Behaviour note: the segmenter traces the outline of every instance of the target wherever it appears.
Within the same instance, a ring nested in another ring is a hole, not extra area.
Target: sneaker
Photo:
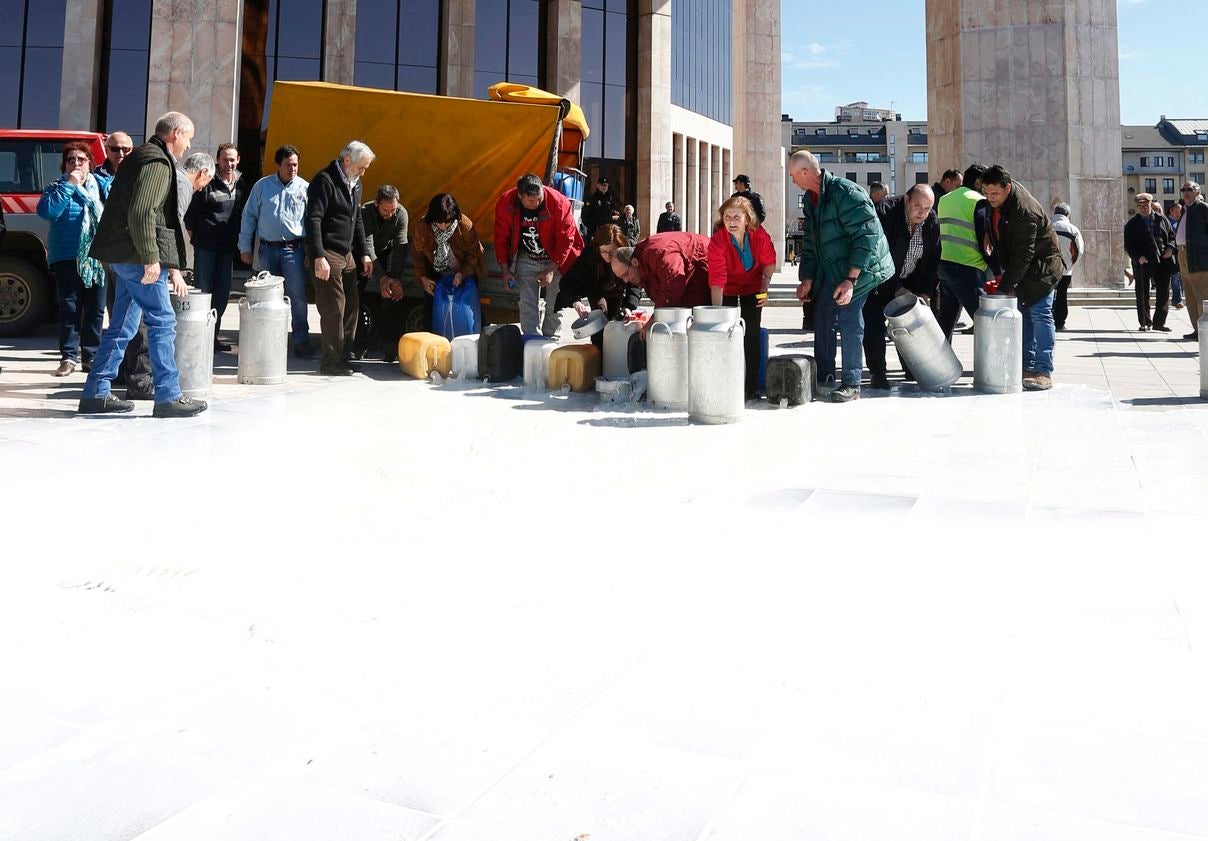
[[[70,376],[76,369],[77,363],[69,359],[63,359],[56,370],[52,372],[52,376],[59,377],[63,377]]]
[[[131,401],[148,401],[154,399],[154,388],[151,383],[143,384],[128,385],[126,390],[125,399]]]
[[[294,356],[300,358],[313,358],[314,354],[314,350],[309,342],[301,342],[294,345]]]
[[[1163,325],[1160,326],[1156,325],[1151,328],[1156,331],[1167,333],[1171,332],[1171,328],[1167,326]]]
[[[1177,309],[1184,309],[1185,305],[1182,303],[1176,303],[1178,304],[1174,304],[1174,308]]]
[[[350,376],[354,373],[352,369],[342,364],[322,364],[319,368],[319,373],[328,376]]]
[[[890,390],[891,387],[886,377],[873,377],[870,382],[869,388],[873,390]]]
[[[860,395],[860,387],[857,385],[843,384],[831,392],[830,397],[831,402],[839,403],[843,403],[858,399]]]
[[[1181,339],[1188,341],[1198,341],[1198,332],[1194,331],[1184,335]]]
[[[1052,389],[1052,377],[1044,373],[1034,372],[1029,376],[1024,376],[1022,383],[1023,390],[1036,391],[1040,391]]]
[[[1139,331],[1142,332],[1146,332],[1150,330],[1151,328],[1147,325],[1140,325],[1139,327]]]
[[[133,411],[134,406],[132,402],[121,400],[110,394],[101,397],[81,399],[78,408],[78,414],[85,414],[127,413]]]
[[[156,403],[153,410],[153,418],[181,418],[194,416],[206,410],[209,406],[205,401],[195,400],[187,396],[183,395],[175,401],[164,403]]]

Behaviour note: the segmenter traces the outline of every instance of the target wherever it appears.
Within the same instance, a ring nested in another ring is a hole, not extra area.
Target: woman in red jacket
[[[710,240],[708,251],[709,285],[713,305],[738,306],[745,324],[744,346],[746,369],[745,391],[747,400],[756,399],[760,350],[761,311],[767,300],[767,292],[776,262],[775,249],[770,237],[759,224],[752,204],[747,199],[735,196],[727,200],[720,208],[721,223]]]

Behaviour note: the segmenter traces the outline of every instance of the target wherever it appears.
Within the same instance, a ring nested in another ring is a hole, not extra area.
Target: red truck
[[[47,262],[47,243],[49,224],[36,215],[36,207],[45,185],[59,177],[62,149],[67,142],[79,140],[89,144],[95,166],[105,159],[104,134],[85,131],[0,129],[0,204],[7,230],[0,242],[0,338],[23,336],[46,320],[55,300],[55,287]]]

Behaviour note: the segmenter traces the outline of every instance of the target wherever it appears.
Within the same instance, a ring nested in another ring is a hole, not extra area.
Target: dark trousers
[[[358,328],[355,345],[358,351],[381,351],[386,361],[392,361],[397,358],[397,349],[399,341],[404,332],[404,318],[408,305],[407,299],[395,301],[383,297],[377,292],[366,291],[361,289],[361,306],[369,310],[372,326],[369,335],[362,337]]]
[[[1063,329],[1068,316],[1068,291],[1072,279],[1071,275],[1063,275],[1056,288],[1053,309],[1053,318],[1057,329]]]
[[[1134,284],[1138,321],[1140,327],[1161,327],[1165,325],[1169,307],[1170,275],[1172,267],[1161,261],[1150,261],[1143,265],[1133,261]],[[1149,303],[1149,290],[1150,280],[1154,283],[1156,290],[1156,299],[1151,319]]]
[[[126,346],[122,362],[113,383],[124,384],[129,389],[139,391],[150,392],[153,388],[152,370],[148,348],[146,324],[141,322]],[[107,308],[112,325],[115,301],[116,277],[110,267],[106,264],[106,282]]]
[[[221,328],[222,319],[228,304],[231,288],[234,252],[213,250],[199,247],[194,248],[194,276],[196,285],[204,292],[211,294],[211,307],[216,310],[217,318],[215,329],[215,338]]]
[[[55,261],[51,267],[56,284],[59,302],[59,340],[61,359],[79,363],[83,359],[87,364],[91,362],[100,344],[104,318],[105,288],[97,284],[86,288],[79,274],[76,259]]]
[[[740,307],[740,314],[745,324],[744,348],[745,364],[745,394],[748,400],[755,397],[758,391],[758,372],[760,361],[760,336],[762,309],[757,306],[756,295],[723,296],[723,306]]]
[[[886,320],[884,314],[884,308],[895,296],[894,284],[884,283],[870,293],[864,304],[864,323],[863,346],[866,364],[872,380],[885,379],[887,375],[886,350]],[[914,379],[899,354],[899,360],[907,380]]]
[[[946,340],[950,343],[953,330],[962,306],[972,318],[979,307],[981,290],[985,279],[985,272],[976,268],[945,261],[941,261],[939,267],[939,276],[940,304],[938,320]]]
[[[330,274],[326,281],[313,277],[317,307],[320,316],[322,337],[322,365],[337,366],[342,363],[345,353],[352,351],[359,317],[359,293],[356,274],[357,262],[352,254],[339,254],[326,250],[325,255],[330,267]],[[314,271],[312,262],[311,270],[312,276]]]

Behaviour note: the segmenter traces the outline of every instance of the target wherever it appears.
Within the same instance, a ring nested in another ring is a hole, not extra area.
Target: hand
[[[320,256],[313,261],[313,270],[316,278],[322,281],[327,282],[329,278],[331,270],[330,265],[324,256]]]
[[[514,275],[510,270],[505,268],[501,273],[501,279],[506,284],[509,289],[514,289],[516,286],[516,279]]]
[[[1138,259],[1138,264],[1141,265],[1145,265],[1149,262],[1148,261],[1146,257],[1143,256]]]
[[[145,265],[144,272],[141,282],[144,285],[151,285],[156,283],[160,277],[161,271],[160,264],[157,262]]]
[[[452,280],[452,284],[454,288],[458,288],[463,281],[463,277],[461,273],[455,273]]]
[[[372,276],[373,266],[373,260],[367,256],[363,256],[361,259],[362,263],[362,267],[361,272],[362,276],[367,277],[367,278]]]
[[[1173,251],[1168,248],[1162,254],[1162,259],[1170,259],[1173,255]]]
[[[82,167],[76,167],[67,172],[67,178],[70,183],[76,186],[80,186],[83,185],[87,177],[87,169]]]
[[[427,294],[431,295],[434,294],[434,290],[436,284],[434,280],[425,277],[420,280],[421,285]]]
[[[849,279],[845,279],[837,285],[834,293],[833,298],[839,306],[846,306],[851,302],[854,290],[854,283]]]
[[[581,301],[576,301],[573,306],[576,313],[580,318],[585,318],[589,312],[588,306]]]
[[[756,304],[755,304],[757,308],[763,308],[766,304],[768,299],[766,291],[760,293],[756,295]]]
[[[241,252],[240,257],[242,261],[250,266],[253,262],[253,255],[251,251]]]
[[[185,282],[182,273],[176,269],[168,269],[168,275],[171,292],[178,297],[187,297],[188,293],[188,287]]]
[[[401,284],[398,280],[388,277],[384,277],[380,282],[380,289],[381,297],[394,301],[399,300],[402,296],[402,288]]]
[[[543,288],[548,286],[552,282],[554,271],[552,268],[536,276],[538,285]]]
[[[608,309],[608,304],[605,298],[600,298],[596,303],[594,308],[599,309],[607,313]]]
[[[806,279],[800,283],[797,289],[796,294],[797,299],[803,303],[808,302],[811,300],[810,294],[813,281],[810,279]]]

